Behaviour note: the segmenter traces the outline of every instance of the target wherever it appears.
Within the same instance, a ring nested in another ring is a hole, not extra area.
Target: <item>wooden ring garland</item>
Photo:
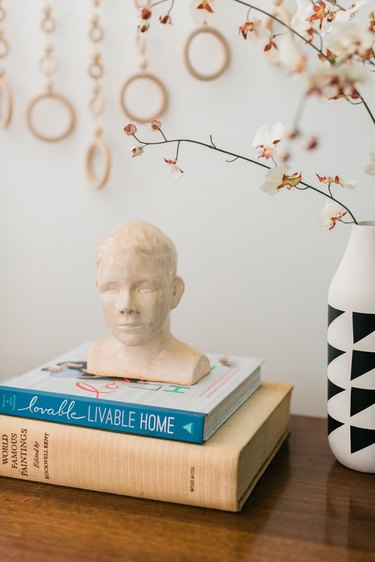
[[[41,73],[48,77],[49,77],[56,73],[58,68],[58,66],[57,61],[53,58],[52,58],[50,53],[45,53],[42,57],[39,62],[39,69]]]
[[[34,136],[41,140],[48,142],[57,142],[66,138],[74,130],[76,119],[74,108],[67,98],[60,94],[52,92],[48,92],[35,96],[32,100],[27,109],[26,117],[27,125]],[[44,135],[38,131],[33,122],[33,111],[38,104],[47,99],[53,99],[57,101],[68,110],[69,118],[68,126],[66,128],[62,133],[55,135]]]
[[[85,163],[85,167],[87,178],[89,183],[93,188],[98,189],[102,188],[106,183],[110,174],[111,168],[111,161],[109,148],[106,142],[101,138],[100,134],[98,134],[88,147],[86,154]],[[93,169],[93,161],[96,149],[102,154],[104,162],[104,169],[102,174],[97,178],[95,177]]]
[[[120,104],[123,111],[131,120],[141,123],[147,123],[153,119],[163,114],[167,108],[168,102],[168,92],[163,82],[156,76],[147,72],[139,72],[129,77],[123,84],[120,91]],[[155,83],[158,87],[161,93],[162,97],[161,103],[159,109],[152,115],[145,117],[138,116],[127,107],[125,100],[126,91],[131,84],[138,80],[148,80]]]
[[[0,128],[6,128],[9,124],[11,120],[13,111],[13,99],[11,91],[8,82],[4,76],[0,76],[0,92],[2,92],[3,104],[5,100],[5,105],[6,109],[3,116],[0,114]]]
[[[230,48],[224,36],[216,29],[205,25],[194,30],[190,33],[186,40],[184,48],[184,61],[188,71],[194,77],[199,80],[206,81],[214,80],[215,79],[222,75],[229,65],[230,59]],[[189,52],[190,46],[194,38],[201,33],[207,33],[212,35],[217,38],[222,48],[223,54],[223,59],[221,67],[216,71],[210,74],[204,74],[196,70],[190,61]]]

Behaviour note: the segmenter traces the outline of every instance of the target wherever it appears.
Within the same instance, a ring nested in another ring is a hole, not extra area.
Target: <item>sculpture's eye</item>
[[[139,293],[142,294],[148,294],[153,292],[153,289],[150,287],[149,287],[143,286],[145,287],[140,287],[138,290]]]
[[[103,294],[107,296],[117,295],[119,292],[118,288],[116,286],[112,285],[105,285],[101,287],[100,292]]]

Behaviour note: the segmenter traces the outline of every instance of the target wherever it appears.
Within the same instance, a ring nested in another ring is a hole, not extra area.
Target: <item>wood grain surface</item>
[[[264,561],[335,561],[375,561],[375,475],[359,473],[344,468],[335,461],[327,445],[325,420],[292,415],[292,431],[289,439],[259,482],[241,513],[237,514],[176,505],[16,480],[0,477],[0,562],[42,562],[139,561],[146,562],[213,561],[217,562]]]

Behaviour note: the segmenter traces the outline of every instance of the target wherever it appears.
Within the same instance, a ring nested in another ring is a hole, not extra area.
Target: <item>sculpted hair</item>
[[[107,237],[102,242],[98,247],[96,253],[96,262],[98,267],[103,256],[113,249],[126,251],[131,250],[160,259],[167,269],[170,276],[176,275],[177,269],[177,251],[175,246],[171,239],[159,229],[150,223],[143,221],[136,221],[121,226],[116,229]]]

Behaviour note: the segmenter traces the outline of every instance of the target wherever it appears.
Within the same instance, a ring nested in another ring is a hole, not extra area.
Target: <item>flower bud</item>
[[[140,11],[140,17],[142,20],[146,20],[150,19],[152,14],[151,10],[147,7],[143,7]]]
[[[123,130],[124,130],[125,134],[131,136],[135,134],[137,130],[136,126],[134,124],[130,123],[126,125]]]
[[[155,118],[151,120],[150,124],[153,131],[159,131],[161,128],[161,122],[156,118]]]
[[[169,14],[164,15],[159,17],[159,22],[162,24],[172,24],[172,20]]]

